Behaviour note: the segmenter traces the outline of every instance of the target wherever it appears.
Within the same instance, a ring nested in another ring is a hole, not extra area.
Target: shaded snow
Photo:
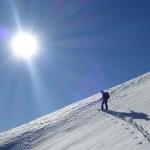
[[[98,100],[102,95],[99,93],[86,99],[79,101],[68,106],[55,112],[35,120],[19,127],[10,130],[0,134],[0,150],[47,150],[51,149],[54,150],[106,150],[128,150],[132,149],[137,150],[150,150],[150,73],[148,73],[139,77],[114,87],[109,90],[111,94],[111,98],[109,102],[109,112],[103,112],[99,110],[100,105]]]

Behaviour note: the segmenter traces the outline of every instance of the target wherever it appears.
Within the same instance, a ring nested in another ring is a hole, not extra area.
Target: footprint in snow
[[[136,132],[133,131],[131,132],[130,133],[130,134],[134,134]]]
[[[138,142],[138,145],[142,145],[142,142]]]

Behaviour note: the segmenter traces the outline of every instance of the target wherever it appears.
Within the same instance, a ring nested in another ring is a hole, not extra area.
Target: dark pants
[[[105,106],[106,112],[108,109],[108,103],[107,105],[108,100],[107,99],[103,99],[102,102],[101,106],[101,110],[104,110],[104,104]]]

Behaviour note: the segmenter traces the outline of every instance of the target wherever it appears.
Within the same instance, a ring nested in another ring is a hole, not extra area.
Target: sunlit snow
[[[109,112],[103,112],[99,110],[100,106],[99,101],[98,101],[102,94],[98,93],[90,97],[77,102],[64,108],[35,120],[26,124],[11,130],[5,132],[0,134],[0,149],[5,150],[31,150],[29,149],[38,150],[104,150],[150,150],[150,73],[148,73],[139,77],[122,84],[114,87],[109,90],[111,94],[111,98],[109,102]]]

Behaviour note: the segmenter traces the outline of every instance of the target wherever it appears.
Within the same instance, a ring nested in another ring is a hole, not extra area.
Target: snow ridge
[[[150,146],[150,112],[149,108],[150,102],[150,72],[124,83],[107,90],[111,93],[109,105],[109,112],[103,112],[99,110],[100,106],[99,100],[102,94],[98,93],[90,97],[77,102],[72,104],[52,113],[37,119],[21,126],[10,130],[0,134],[0,150],[50,150],[48,149],[58,150],[62,149],[67,150],[75,150],[79,149],[86,150],[107,150],[111,147],[112,150],[120,149],[123,150],[129,149],[140,150],[147,150]],[[106,137],[107,141],[104,140]]]

